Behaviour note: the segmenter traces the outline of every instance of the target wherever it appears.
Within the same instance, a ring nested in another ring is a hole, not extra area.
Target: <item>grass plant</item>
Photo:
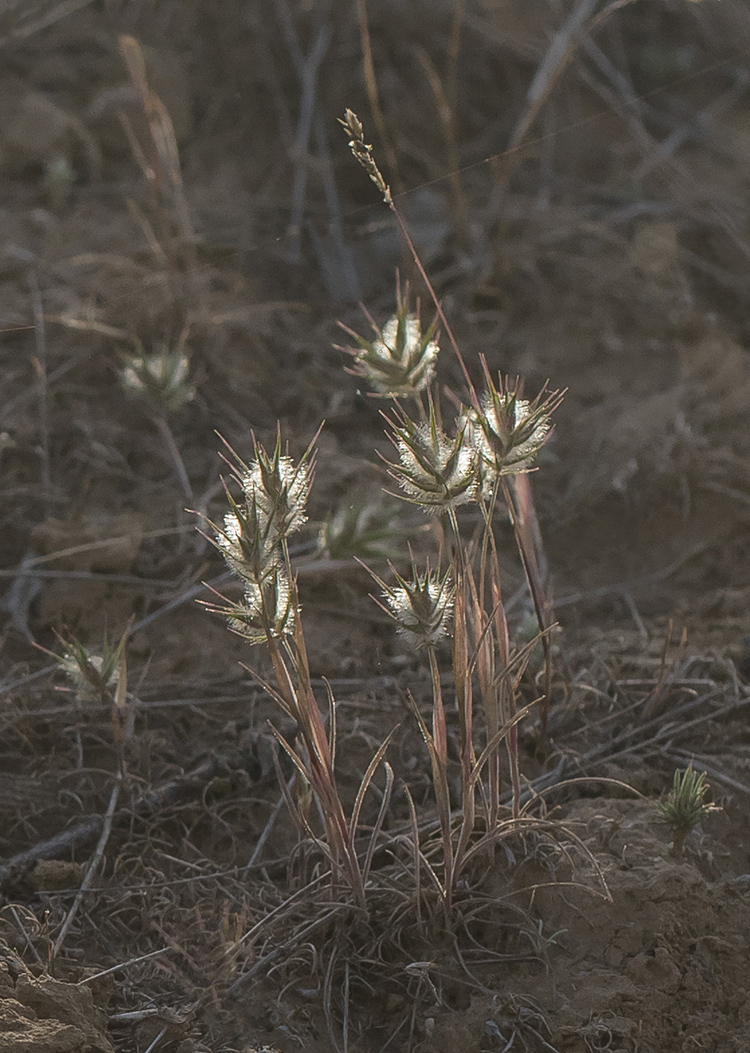
[[[685,770],[675,770],[672,787],[666,799],[658,805],[662,818],[672,828],[673,840],[670,850],[671,854],[676,857],[682,856],[686,837],[705,816],[717,810],[716,806],[706,802],[705,798],[710,788],[704,772],[696,772],[691,763]]]
[[[528,830],[533,820],[522,818],[518,726],[535,704],[518,707],[518,685],[536,640],[514,651],[504,606],[495,522],[502,514],[511,520],[544,637],[547,629],[540,580],[527,530],[528,511],[509,488],[509,480],[527,475],[552,432],[551,417],[563,395],[543,390],[532,401],[524,397],[520,380],[499,376],[496,382],[482,359],[482,386],[475,389],[455,341],[468,386],[465,396],[453,395],[454,420],[446,422],[435,378],[439,349],[438,321],[448,322],[427,279],[437,312],[434,321],[423,332],[418,307],[411,309],[409,289],[397,280],[395,314],[381,327],[367,314],[375,337],[368,339],[345,327],[356,346],[345,348],[355,359],[351,372],[368,383],[376,397],[391,399],[391,409],[382,415],[395,455],[384,464],[394,486],[393,494],[440,522],[450,557],[439,551],[436,564],[420,567],[413,556],[408,576],[392,567],[393,585],[370,570],[381,594],[376,599],[411,648],[424,655],[429,668],[432,700],[430,718],[424,716],[416,699],[408,699],[428,751],[441,846],[440,859],[423,851],[415,819],[412,828],[417,915],[422,911],[422,870],[433,890],[447,931],[456,926],[455,900],[471,861],[482,854],[491,860],[496,843],[517,825]],[[280,781],[300,836],[310,840],[330,863],[332,885],[366,913],[370,908],[372,863],[391,797],[393,775],[388,763],[378,816],[366,835],[358,829],[364,798],[385,755],[390,734],[373,754],[350,810],[343,805],[336,778],[336,702],[329,688],[326,715],[315,696],[310,675],[297,585],[287,538],[303,525],[315,464],[315,438],[296,464],[282,444],[280,428],[270,453],[257,441],[249,465],[227,445],[232,485],[226,487],[228,508],[221,526],[207,520],[208,537],[243,584],[244,599],[209,604],[209,609],[226,617],[232,630],[255,644],[264,644],[272,661],[273,683],[254,674],[296,728],[293,737],[272,731],[296,774],[296,793]],[[460,778],[457,795],[450,788],[448,718],[443,692],[441,646],[446,637],[451,639],[451,683],[458,725]],[[395,206],[356,116],[348,110],[344,122],[352,151],[395,212]],[[459,517],[462,507],[476,503],[481,511],[481,532],[467,537]],[[501,753],[507,753],[512,800],[509,816],[501,805]],[[322,824],[315,826],[313,803]]]

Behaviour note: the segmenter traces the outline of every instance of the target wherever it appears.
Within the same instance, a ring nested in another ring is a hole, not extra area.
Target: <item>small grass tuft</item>
[[[665,801],[659,804],[660,813],[665,822],[671,827],[673,834],[673,841],[670,851],[673,856],[678,857],[682,855],[686,837],[695,826],[709,813],[719,810],[717,806],[706,802],[705,798],[709,788],[705,772],[696,772],[691,764],[685,769],[675,771],[672,788]]]

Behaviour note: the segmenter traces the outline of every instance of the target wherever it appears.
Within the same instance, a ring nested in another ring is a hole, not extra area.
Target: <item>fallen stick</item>
[[[217,775],[240,770],[248,771],[252,777],[260,778],[260,764],[245,751],[234,751],[210,756],[191,771],[166,782],[140,796],[131,807],[124,806],[115,813],[113,825],[119,824],[135,815],[142,818],[159,811],[198,791],[202,791],[208,781]],[[105,818],[102,814],[91,817],[52,837],[12,857],[0,866],[0,890],[15,884],[26,876],[37,861],[58,859],[97,840],[103,830]]]

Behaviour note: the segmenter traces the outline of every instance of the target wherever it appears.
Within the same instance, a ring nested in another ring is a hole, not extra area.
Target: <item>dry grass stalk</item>
[[[347,817],[339,794],[335,772],[336,715],[333,694],[329,691],[328,728],[314,695],[301,616],[296,580],[291,564],[287,538],[305,522],[307,498],[314,473],[316,435],[297,465],[282,449],[280,430],[271,453],[256,441],[254,460],[248,465],[227,445],[234,483],[243,490],[241,500],[235,500],[227,489],[229,509],[220,528],[203,517],[213,534],[209,538],[245,586],[245,598],[238,603],[208,604],[209,608],[228,617],[231,628],[254,644],[264,643],[272,661],[274,685],[252,673],[287,716],[293,720],[302,745],[297,748],[275,728],[271,730],[296,771],[299,781],[295,800],[287,790],[282,777],[281,785],[298,829],[316,844],[330,862],[333,886],[345,885],[360,908],[366,908],[365,886],[375,846],[387,809],[393,781],[391,772],[386,766],[386,786],[379,814],[362,860],[356,842],[363,799],[383,759],[390,737],[378,749],[362,779],[351,814]],[[314,832],[309,813],[313,798],[317,803],[326,833],[324,839]]]

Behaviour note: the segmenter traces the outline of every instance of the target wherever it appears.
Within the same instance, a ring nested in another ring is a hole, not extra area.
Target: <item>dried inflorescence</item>
[[[500,377],[497,388],[488,375],[486,387],[477,407],[465,409],[457,418],[453,436],[447,434],[438,421],[436,410],[431,400],[427,421],[414,420],[398,409],[391,420],[392,440],[399,456],[399,463],[389,463],[389,472],[404,492],[405,498],[430,513],[448,512],[465,503],[490,498],[500,479],[505,476],[523,474],[533,469],[535,459],[551,434],[551,414],[562,399],[559,393],[540,394],[533,402],[524,399]]]
[[[396,585],[391,587],[377,579],[382,589],[383,607],[396,623],[399,632],[410,647],[418,648],[427,646],[433,647],[450,632],[455,593],[453,577],[449,568],[443,575],[438,571],[431,571],[429,565],[421,573],[413,562],[411,579],[404,578],[392,567]]]
[[[522,474],[531,470],[540,451],[551,436],[551,415],[561,402],[562,393],[541,391],[532,402],[520,396],[520,380],[511,381],[500,376],[496,387],[485,365],[485,389],[479,400],[479,408],[468,409],[464,418],[467,440],[477,452],[481,491],[486,497],[497,477]]]
[[[92,652],[76,639],[71,639],[64,654],[56,657],[60,668],[71,684],[79,701],[100,701],[113,695],[117,688],[120,674],[126,639],[126,634],[115,644],[111,644],[105,635],[100,653]]]
[[[265,643],[269,638],[281,638],[293,634],[295,622],[295,607],[290,579],[281,563],[275,563],[258,582],[247,583],[243,600],[234,604],[228,603],[224,608],[214,605],[212,609],[226,616],[231,630],[255,644]]]
[[[374,184],[383,195],[385,203],[392,207],[392,198],[391,191],[377,165],[374,158],[372,145],[366,143],[362,123],[352,109],[346,108],[344,119],[338,119],[340,123],[349,137],[349,146],[354,157],[366,172]]]
[[[206,520],[213,531],[212,543],[222,554],[230,570],[242,580],[245,587],[244,599],[236,603],[226,601],[223,605],[209,604],[210,609],[227,617],[231,629],[255,643],[290,635],[294,632],[296,607],[286,540],[307,521],[306,505],[314,471],[314,456],[312,443],[297,465],[283,450],[279,433],[271,454],[259,443],[255,443],[255,458],[248,466],[230,449],[233,460],[233,477],[242,489],[242,500],[237,500],[227,491],[229,510],[224,516],[223,529]]]
[[[465,429],[462,424],[455,435],[449,436],[440,425],[434,405],[430,399],[428,421],[414,421],[402,411],[396,410],[393,418],[389,420],[392,430],[391,439],[398,453],[399,462],[388,464],[389,472],[403,491],[406,499],[431,514],[448,511],[478,498],[478,467],[477,452],[466,439]]]
[[[356,342],[358,346],[342,348],[355,358],[354,374],[367,380],[379,397],[398,398],[418,397],[429,385],[434,377],[439,349],[436,318],[424,333],[422,330],[418,303],[415,313],[410,310],[408,285],[403,295],[399,284],[397,288],[397,311],[381,328],[370,319],[376,337],[369,341],[347,327],[341,326]]]

